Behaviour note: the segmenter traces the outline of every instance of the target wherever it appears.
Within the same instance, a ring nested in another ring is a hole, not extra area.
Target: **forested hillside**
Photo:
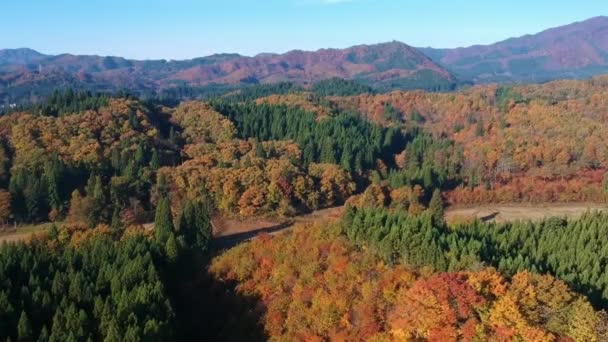
[[[52,229],[27,241],[3,246],[0,250],[0,340],[108,340],[241,339],[250,332],[252,339],[312,340],[316,339],[541,340],[602,341],[607,335],[608,279],[603,271],[608,265],[606,214],[588,213],[578,220],[552,219],[542,221],[499,224],[466,221],[449,227],[443,220],[445,205],[497,202],[553,202],[586,201],[605,202],[605,171],[608,167],[608,151],[602,139],[607,126],[604,102],[608,84],[604,77],[586,81],[567,81],[516,87],[483,86],[448,94],[408,92],[377,94],[355,82],[333,79],[306,91],[286,83],[275,87],[263,86],[202,101],[173,102],[163,98],[144,100],[123,93],[96,94],[71,90],[57,91],[45,101],[18,108],[0,117],[0,224],[1,232],[28,224],[52,224]],[[271,237],[264,236],[224,253],[213,246],[214,220],[273,220],[290,223],[297,216],[345,204],[346,208],[341,222],[323,222]]]
[[[524,271],[515,273],[508,280],[494,269],[480,267],[475,271],[435,273],[428,266],[418,269],[403,265],[391,266],[383,262],[366,248],[359,249],[341,234],[341,225],[301,226],[282,236],[264,236],[227,252],[212,263],[210,271],[226,281],[238,280],[238,293],[259,296],[264,306],[264,327],[271,340],[396,340],[465,341],[493,340],[554,341],[558,340],[595,341],[606,339],[606,317],[604,312],[596,312],[585,298],[574,293],[562,282],[548,275],[540,275]]]

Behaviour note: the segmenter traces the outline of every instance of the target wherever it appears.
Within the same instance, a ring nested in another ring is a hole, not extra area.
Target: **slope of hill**
[[[463,48],[445,49],[422,48],[420,50],[464,79],[479,82],[524,81],[540,82],[560,78],[583,78],[608,72],[608,17],[596,17],[588,20],[546,30],[537,34],[508,39],[491,45],[477,45]]]
[[[403,43],[392,42],[375,45],[364,45],[343,49],[326,49],[315,51],[293,51],[283,54],[261,54],[254,57],[246,57],[235,54],[222,54],[182,61],[151,60],[147,61],[130,60],[119,57],[83,56],[67,54],[47,56],[28,49],[12,50],[0,50],[0,95],[11,95],[11,99],[19,99],[32,92],[44,96],[51,88],[69,85],[90,90],[111,90],[127,89],[138,92],[153,92],[178,86],[199,87],[218,85],[242,85],[288,81],[299,84],[307,84],[336,77],[358,80],[363,83],[372,84],[381,89],[448,89],[454,86],[456,78],[417,50]]]

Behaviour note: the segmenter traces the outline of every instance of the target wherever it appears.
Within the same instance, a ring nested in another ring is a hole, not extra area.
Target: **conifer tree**
[[[169,199],[167,190],[166,181],[164,175],[159,175],[158,188],[159,199],[155,214],[155,241],[163,246],[174,230],[170,199]]]
[[[430,200],[428,209],[432,214],[436,224],[438,224],[443,221],[444,209],[443,201],[441,196],[441,192],[439,189],[435,189]]]
[[[28,341],[32,339],[33,338],[32,333],[32,329],[28,318],[26,312],[22,311],[18,322],[17,329],[17,337],[19,341]]]

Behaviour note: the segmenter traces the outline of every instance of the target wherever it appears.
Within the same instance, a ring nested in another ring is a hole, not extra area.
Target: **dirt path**
[[[291,228],[295,223],[309,223],[321,220],[339,218],[343,211],[343,206],[319,210],[309,214],[281,220],[265,219],[243,219],[243,220],[228,218],[217,218],[213,220],[213,246],[217,249],[226,249],[248,240],[262,233],[277,234]]]
[[[606,205],[602,204],[588,203],[572,203],[570,204],[523,205],[522,204],[492,205],[483,205],[474,207],[449,209],[446,210],[446,220],[449,222],[460,220],[464,220],[476,217],[483,221],[504,222],[520,220],[540,220],[547,217],[565,217],[574,218],[578,217],[588,210],[604,210],[608,209]]]

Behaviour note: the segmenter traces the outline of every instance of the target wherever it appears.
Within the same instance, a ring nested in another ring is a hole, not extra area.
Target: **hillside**
[[[97,340],[172,340],[171,335],[186,340],[242,340],[243,334],[292,340],[368,338],[450,340],[520,339],[553,341],[568,335],[576,341],[603,340],[607,319],[602,309],[608,307],[608,280],[604,271],[608,258],[606,214],[588,213],[573,221],[555,218],[533,223],[487,224],[462,218],[449,227],[443,220],[444,205],[513,201],[561,202],[587,200],[605,204],[604,176],[608,167],[608,154],[602,142],[608,127],[605,101],[608,83],[605,76],[586,81],[565,81],[519,87],[479,86],[455,93],[395,92],[379,95],[334,79],[311,93],[272,87],[206,101],[187,101],[171,106],[122,95],[110,96],[71,91],[53,93],[46,101],[0,117],[0,222],[18,234],[47,221],[50,229],[31,240],[0,248],[0,312],[6,313],[0,327],[0,339],[25,340],[31,336],[52,340],[86,339]],[[233,249],[212,260],[214,251],[253,236],[249,232],[221,242],[222,219],[237,222],[287,222],[297,216],[344,205],[342,222],[291,229]]]
[[[125,89],[141,93],[154,93],[161,90],[184,86],[190,87],[239,86],[263,83],[292,82],[298,84],[308,84],[335,77],[354,79],[381,89],[452,89],[456,81],[450,73],[437,65],[417,50],[403,43],[394,42],[367,46],[363,45],[344,49],[326,49],[315,51],[293,51],[283,54],[263,54],[253,57],[246,57],[234,54],[223,54],[181,61],[150,60],[146,61],[130,60],[118,57],[82,56],[66,54],[54,56],[43,55],[31,50],[0,50],[0,98],[14,101],[48,95],[53,88],[70,86],[95,91],[114,91]]]
[[[493,268],[479,268],[475,271],[435,273],[428,267],[416,269],[406,265],[392,265],[384,263],[373,253],[378,249],[357,246],[341,233],[340,226],[335,223],[298,226],[292,231],[274,236],[266,235],[237,247],[214,259],[210,268],[213,275],[225,282],[237,282],[237,294],[256,299],[261,303],[255,307],[260,312],[267,339],[297,341],[511,341],[597,341],[603,339],[603,312],[594,312],[587,300],[571,291],[564,283],[548,275],[543,276],[524,271],[516,273],[508,280]]]
[[[540,82],[550,80],[564,78],[584,78],[599,74],[608,72],[608,17],[596,17],[588,20],[546,30],[537,34],[508,39],[491,45],[476,45],[468,47],[452,49],[444,49],[422,48],[421,51],[465,80],[469,80],[482,83],[512,81]]]

